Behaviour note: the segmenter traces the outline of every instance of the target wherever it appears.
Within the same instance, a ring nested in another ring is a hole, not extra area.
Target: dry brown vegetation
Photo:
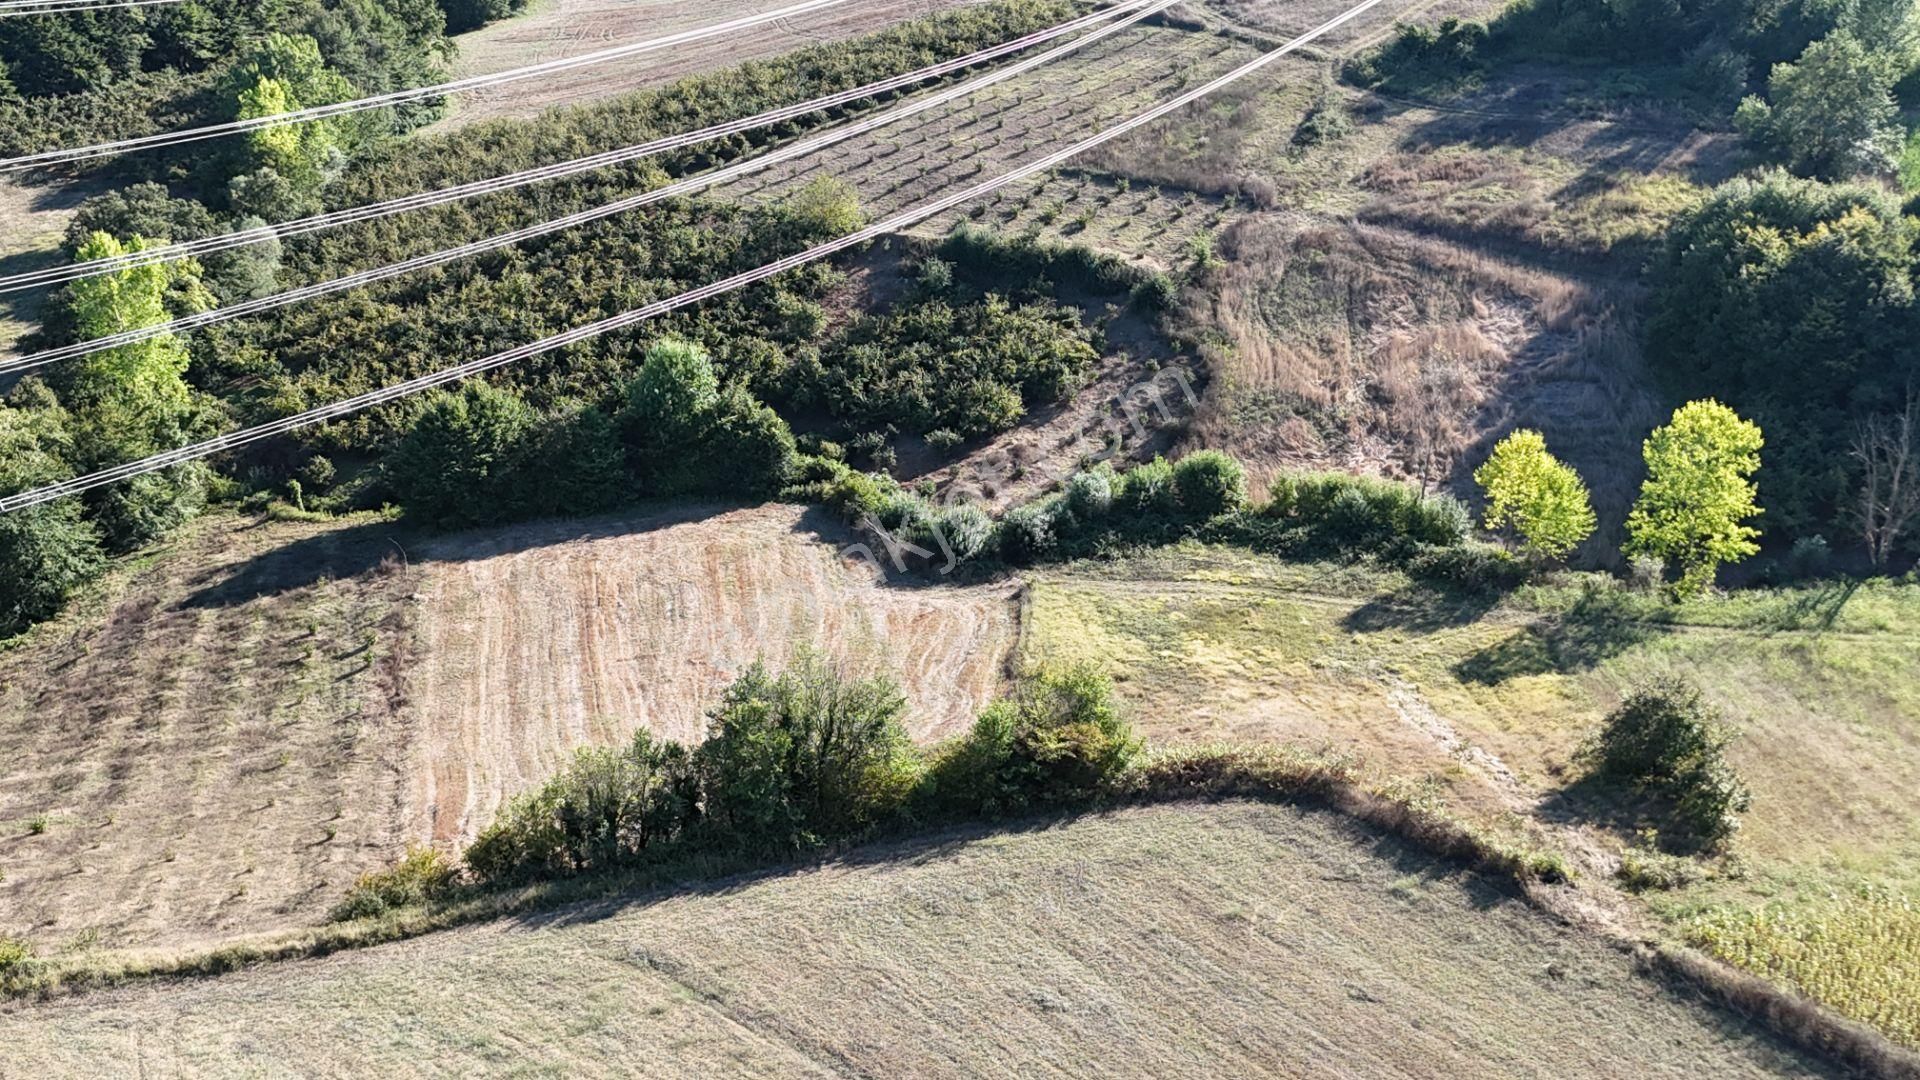
[[[360,873],[389,859],[402,842],[394,812],[405,788],[410,729],[398,691],[412,632],[411,594],[419,577],[374,530],[301,525],[246,527],[232,517],[205,520],[163,552],[118,577],[102,599],[49,625],[0,657],[0,931],[28,935],[46,952],[67,948],[189,942],[316,920]]]
[[[1478,879],[1329,813],[1232,802],[1133,810],[1005,835],[955,834],[863,851],[822,868],[577,908],[432,935],[416,941],[185,984],[124,990],[0,1014],[11,1062],[37,1076],[138,1068],[152,1075],[297,1067],[314,1073],[421,1072],[440,1076],[529,1066],[571,1073],[968,1075],[997,1070],[1128,1075],[1642,1075],[1650,1047],[1677,1076],[1825,1075],[1753,1028],[1639,979],[1630,960]]]
[[[684,509],[417,541],[389,522],[254,525],[215,517],[116,582],[105,598],[45,627],[0,658],[0,932],[27,935],[41,949],[187,944],[315,922],[363,871],[389,863],[408,842],[467,840],[503,799],[542,782],[575,746],[621,740],[639,726],[686,741],[702,734],[704,712],[743,666],[762,656],[776,665],[804,644],[854,666],[890,672],[904,684],[921,738],[952,734],[999,690],[1016,631],[1010,584],[959,589],[891,587],[837,552],[850,538],[797,506],[750,510]]]
[[[1226,230],[1219,247],[1224,262],[1192,296],[1213,380],[1189,436],[1190,444],[1230,448],[1253,468],[1256,480],[1286,468],[1335,468],[1386,473],[1465,491],[1470,472],[1497,438],[1518,425],[1541,428],[1556,453],[1579,468],[1592,487],[1602,520],[1618,520],[1636,488],[1638,440],[1658,417],[1654,399],[1641,372],[1629,296],[1450,243],[1371,225],[1303,223],[1274,215],[1247,219]]]

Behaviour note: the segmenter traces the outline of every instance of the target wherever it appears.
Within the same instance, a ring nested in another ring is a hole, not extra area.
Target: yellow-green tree
[[[1764,440],[1760,428],[1719,402],[1711,399],[1690,402],[1677,410],[1668,425],[1655,429],[1642,446],[1647,475],[1638,500],[1627,518],[1628,540],[1623,551],[1630,556],[1653,556],[1679,566],[1682,574],[1674,589],[1681,596],[1695,594],[1710,586],[1719,566],[1757,553],[1758,530],[1744,523],[1762,512],[1755,502],[1757,490],[1751,478],[1758,469]]]
[[[182,445],[190,432],[195,402],[184,377],[190,357],[184,342],[175,334],[161,334],[81,357],[63,372],[61,391],[73,416],[75,460],[84,470],[110,466]],[[184,261],[131,268],[75,282],[70,291],[70,310],[79,336],[91,340],[168,321],[176,307],[197,308],[211,303],[194,262]],[[111,548],[124,551],[165,533],[196,512],[203,501],[204,469],[194,464],[105,489],[89,503],[95,520]],[[124,244],[106,233],[95,232],[77,249],[80,260],[93,260],[142,250],[153,245],[137,235]]]
[[[1593,533],[1597,523],[1586,486],[1576,471],[1549,454],[1541,432],[1520,428],[1503,439],[1473,475],[1488,500],[1483,524],[1490,530],[1513,529],[1528,552],[1547,558],[1562,558]]]

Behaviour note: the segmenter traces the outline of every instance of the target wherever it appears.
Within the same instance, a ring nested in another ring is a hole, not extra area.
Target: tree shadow
[[[1428,585],[1416,585],[1372,598],[1343,617],[1340,626],[1351,632],[1373,633],[1391,630],[1404,630],[1423,633],[1472,624],[1480,620],[1500,602],[1505,593],[1495,588],[1451,589]]]
[[[241,562],[204,571],[181,606],[188,609],[229,607],[311,586],[323,580],[347,579],[423,563],[479,560],[563,543],[643,533],[701,519],[735,508],[732,504],[692,504],[672,507],[644,506],[613,515],[580,519],[551,519],[528,523],[494,525],[465,531],[434,532],[405,521],[378,521],[332,529],[272,548]]]
[[[1546,617],[1457,662],[1452,671],[1463,681],[1485,685],[1499,685],[1513,678],[1553,673],[1567,674],[1591,670],[1609,659],[1665,633],[1668,629],[1626,617],[1606,602],[1588,596],[1563,615]]]

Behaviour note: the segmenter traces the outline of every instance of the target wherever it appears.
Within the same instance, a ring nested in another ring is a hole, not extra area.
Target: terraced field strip
[[[1287,1076],[1667,1076],[1700,1078],[1828,1075],[1733,1017],[1708,1010],[1637,977],[1628,958],[1456,869],[1332,816],[1276,806],[1228,803],[1133,810],[999,835],[958,834],[857,852],[838,864],[433,934],[419,940],[209,979],[19,1007],[0,1016],[10,1066],[37,1077],[257,1072],[462,1075],[513,1068],[570,1074],[971,1076],[993,1073],[1140,1077]]]

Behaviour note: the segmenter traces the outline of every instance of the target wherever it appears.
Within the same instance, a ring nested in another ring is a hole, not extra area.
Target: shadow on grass
[[[409,565],[479,560],[583,541],[640,535],[742,509],[742,503],[697,502],[681,504],[641,504],[610,514],[578,519],[553,519],[487,526],[463,531],[435,532],[403,521],[377,521],[331,529],[277,546],[237,564],[210,568],[194,581],[182,608],[226,608],[314,585],[323,580],[341,580]],[[812,509],[803,516],[803,525],[825,539],[832,535],[828,515]]]
[[[1455,675],[1464,681],[1484,685],[1499,685],[1513,678],[1545,674],[1568,674],[1589,670],[1645,642],[1670,632],[1667,628],[1633,619],[1600,597],[1585,597],[1565,614],[1545,618],[1459,661],[1453,668]]]
[[[1341,626],[1348,631],[1369,633],[1396,630],[1429,632],[1476,623],[1501,602],[1504,593],[1495,589],[1448,589],[1434,586],[1417,585],[1375,597],[1342,617]]]

